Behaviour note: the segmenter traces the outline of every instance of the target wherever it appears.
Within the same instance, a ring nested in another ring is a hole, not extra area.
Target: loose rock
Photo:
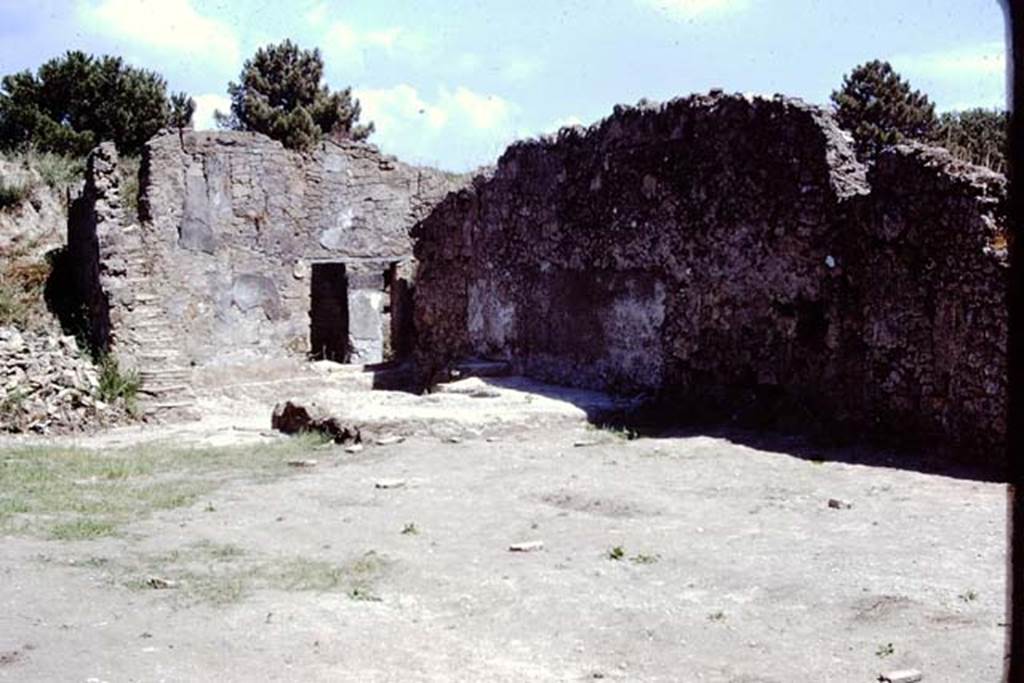
[[[75,338],[38,331],[23,331],[11,326],[0,326],[0,431],[19,433],[30,432],[41,434],[78,432],[90,427],[109,426],[129,419],[127,408],[120,399],[116,404],[107,404],[95,398],[99,385],[99,375],[89,356],[79,351]]]
[[[917,670],[909,669],[890,672],[881,674],[878,680],[882,683],[916,683],[922,680],[922,673]]]
[[[543,541],[537,540],[529,541],[511,544],[508,549],[512,552],[532,552],[541,550],[545,547]]]

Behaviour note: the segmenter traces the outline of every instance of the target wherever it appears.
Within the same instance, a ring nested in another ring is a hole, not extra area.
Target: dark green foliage
[[[5,76],[0,87],[0,150],[29,148],[74,156],[83,156],[99,142],[112,140],[122,153],[139,154],[145,142],[169,123],[174,112],[166,91],[166,82],[158,74],[126,65],[121,58],[109,56],[95,57],[79,51],[71,51],[62,57],[53,59],[42,65],[35,74],[25,71]],[[188,113],[186,108],[176,114]]]
[[[121,398],[129,408],[133,405],[141,385],[138,373],[131,371],[122,371],[116,357],[110,353],[101,356],[99,363],[100,368],[97,392],[97,397],[104,402],[112,403]]]
[[[26,184],[12,183],[0,178],[0,211],[11,209],[19,205],[28,198],[31,193],[32,187]]]
[[[960,112],[948,112],[941,115],[932,140],[952,152],[956,157],[974,164],[985,166],[999,172],[1006,172],[1006,156],[1007,134],[1009,123],[1009,113],[1005,111],[977,108]]]
[[[173,93],[170,99],[170,112],[168,120],[168,125],[175,128],[191,128],[193,123],[193,119],[196,109],[196,105],[195,100],[183,92]]]
[[[832,92],[831,97],[839,124],[853,134],[858,155],[864,159],[873,158],[882,148],[908,140],[926,140],[933,134],[937,124],[933,105],[924,94],[911,88],[908,82],[902,79],[887,62],[874,60],[856,68],[844,78],[842,89]]]
[[[358,100],[352,98],[350,87],[334,93],[322,84],[323,62],[319,50],[302,50],[288,39],[279,44],[260,48],[252,59],[245,62],[238,83],[230,82],[228,91],[232,101],[230,114],[216,113],[218,124],[227,128],[260,132],[280,141],[291,149],[308,150],[324,138],[363,140],[373,132],[373,124],[359,125],[360,107]]]

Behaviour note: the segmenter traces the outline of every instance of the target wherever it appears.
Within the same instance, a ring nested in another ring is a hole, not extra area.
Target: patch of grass
[[[141,381],[137,372],[133,370],[121,370],[118,360],[113,354],[106,354],[99,360],[99,373],[97,393],[98,398],[107,403],[112,403],[121,399],[130,410],[134,407],[138,392],[141,386]]]
[[[51,264],[48,259],[33,254],[33,250],[39,245],[35,242],[25,245],[4,256],[0,263],[0,325],[13,325],[23,329],[28,329],[48,318],[44,298],[46,283],[51,271]]]
[[[31,292],[5,272],[0,272],[0,325],[10,325],[23,329],[27,328],[32,320],[34,309],[38,307],[33,305],[34,299]],[[42,301],[42,292],[40,292],[38,301]]]
[[[118,525],[110,520],[90,518],[78,518],[71,521],[58,523],[51,527],[50,537],[55,540],[71,541],[88,540],[111,535],[117,530]]]
[[[630,558],[630,561],[636,564],[647,565],[656,563],[660,558],[660,556],[653,554],[648,554],[640,553]]]
[[[29,198],[32,192],[32,186],[28,183],[11,183],[0,178],[0,211],[6,211],[17,207]]]
[[[978,594],[973,590],[969,590],[958,596],[960,600],[966,603],[969,603],[974,601],[978,598]]]
[[[617,561],[622,560],[625,556],[625,549],[621,546],[614,546],[608,550],[606,555],[607,559]]]
[[[13,424],[17,422],[26,399],[27,395],[23,389],[17,387],[12,390],[6,391],[2,399],[0,399],[0,424]]]
[[[205,549],[211,558],[219,560],[224,560],[244,556],[246,553],[244,549],[234,544],[221,544],[205,541],[195,545]]]
[[[139,212],[139,184],[140,158],[136,156],[124,156],[119,159],[118,170],[121,176],[120,191],[121,200],[126,213],[130,219],[137,220]]]
[[[416,524],[411,522],[405,524],[401,532],[402,535],[419,535],[420,531]]]
[[[595,431],[599,431],[612,436],[618,439],[629,441],[638,439],[640,435],[637,431],[625,426],[605,423],[599,423],[597,424],[588,424],[587,428]]]
[[[187,604],[205,603],[220,606],[237,603],[256,590],[264,589],[294,592],[345,593],[354,599],[379,601],[372,591],[373,585],[387,565],[387,560],[372,551],[341,565],[300,556],[283,558],[259,559],[248,563],[241,559],[246,555],[244,550],[232,545],[201,542],[168,553],[147,558],[137,567],[119,569],[124,585],[133,590],[145,591],[153,589],[152,576],[162,577],[174,585],[174,599]]]
[[[6,533],[26,534],[54,538],[86,538],[109,534],[126,523],[145,518],[154,511],[190,506],[228,480],[241,477],[270,480],[293,474],[286,461],[310,450],[316,441],[310,438],[297,437],[277,443],[246,447],[185,449],[154,445],[104,452],[36,447],[0,450],[0,530]]]
[[[87,160],[83,157],[69,156],[47,152],[40,152],[31,150],[13,156],[11,161],[16,161],[24,167],[36,170],[45,184],[51,188],[60,190],[70,186],[83,179]]]
[[[877,657],[881,658],[885,658],[893,655],[895,651],[894,647],[892,643],[886,643],[882,644],[877,648],[875,653]]]
[[[38,173],[43,185],[57,191],[63,191],[83,179],[85,170],[85,158],[66,156],[47,152],[27,151],[1,155],[4,159],[27,170],[33,170]],[[29,199],[38,184],[36,180],[26,179],[25,181],[12,183],[7,181],[0,180],[0,211],[12,208]]]
[[[719,610],[714,612],[713,612],[708,615],[708,620],[714,622],[720,622],[726,620],[726,615],[723,611]]]

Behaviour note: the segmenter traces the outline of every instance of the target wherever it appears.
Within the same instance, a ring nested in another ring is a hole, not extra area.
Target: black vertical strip
[[[1010,272],[1007,304],[1009,321],[1008,360],[1009,411],[1006,455],[1009,475],[1008,500],[1009,507],[1007,589],[1009,631],[1006,642],[1006,682],[1024,682],[1024,501],[1020,492],[1024,479],[1024,340],[1024,274],[1022,220],[1024,209],[1024,134],[1020,116],[1024,109],[1024,3],[1019,0],[1003,0],[1007,21],[1008,63],[1008,77],[1012,92],[1010,97],[1009,166],[1009,210],[1008,217]]]

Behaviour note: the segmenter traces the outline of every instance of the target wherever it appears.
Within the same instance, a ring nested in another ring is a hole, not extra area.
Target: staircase
[[[197,419],[196,398],[192,385],[193,371],[179,347],[180,341],[174,337],[170,318],[154,288],[154,282],[171,282],[161,268],[160,249],[148,246],[144,229],[135,223],[123,229],[118,244],[119,255],[124,259],[126,277],[117,278],[120,307],[120,319],[114,331],[118,354],[138,372],[140,381],[139,406],[146,417],[166,420]]]

